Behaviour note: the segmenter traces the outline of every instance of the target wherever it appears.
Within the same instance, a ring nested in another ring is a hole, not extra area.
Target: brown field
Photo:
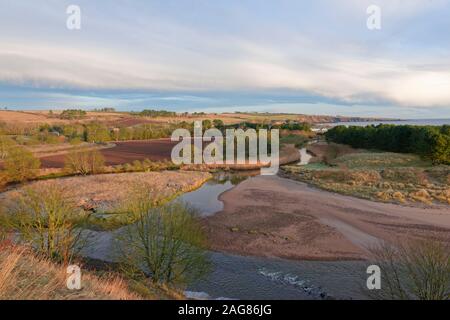
[[[96,120],[99,121],[116,121],[125,118],[130,118],[131,116],[124,114],[117,113],[97,112],[88,112],[86,117],[81,120],[66,120],[60,119],[56,116],[62,111],[53,111],[54,116],[52,118],[49,114],[49,111],[12,111],[0,110],[0,122],[10,123],[17,124],[31,124],[38,125],[47,123],[48,124],[64,123],[77,122],[87,122]]]
[[[171,154],[172,148],[179,142],[173,142],[167,138],[163,138],[161,139],[125,141],[119,142],[114,142],[115,146],[105,148],[100,150],[104,157],[106,165],[116,165],[128,163],[132,163],[135,159],[140,161],[147,159],[154,161],[162,161],[171,159]],[[56,155],[41,157],[41,168],[63,168],[65,156],[63,152]],[[286,145],[281,149],[280,162],[282,164],[292,163],[299,160],[299,153],[297,149],[290,145]],[[251,169],[259,168],[261,165],[236,165],[236,168]]]
[[[106,165],[115,165],[129,163],[133,162],[135,160],[141,160],[148,159],[153,161],[170,160],[171,156],[171,151],[173,147],[177,142],[173,142],[168,139],[156,139],[152,140],[142,140],[130,141],[114,142],[115,146],[111,148],[102,149],[101,152],[105,158]],[[42,168],[60,168],[64,167],[64,161],[65,157],[62,153],[57,155],[48,156],[40,158]]]

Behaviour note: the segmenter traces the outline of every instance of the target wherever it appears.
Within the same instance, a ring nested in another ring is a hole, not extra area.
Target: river
[[[213,270],[205,278],[189,285],[185,292],[187,297],[199,299],[326,299],[330,298],[339,299],[352,299],[365,298],[360,289],[365,282],[365,266],[362,262],[348,261],[327,262],[315,261],[293,261],[275,258],[247,257],[210,251],[209,255]],[[230,189],[243,180],[252,178],[256,172],[243,172],[241,173],[219,173],[197,190],[182,195],[173,201],[182,201],[198,209],[202,216],[208,216],[223,209],[223,203],[218,198],[220,194]],[[99,232],[89,231],[93,244],[83,250],[83,256],[106,261],[115,261],[114,251],[117,246],[115,240],[125,228],[110,232]]]

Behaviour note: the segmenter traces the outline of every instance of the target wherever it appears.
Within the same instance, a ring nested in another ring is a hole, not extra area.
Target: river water
[[[214,252],[209,252],[212,270],[205,278],[189,285],[185,292],[187,297],[199,299],[326,299],[330,298],[341,299],[362,299],[367,297],[362,290],[366,277],[365,270],[366,266],[363,262],[349,261],[326,262],[316,261],[293,261],[275,258],[250,257]],[[201,216],[206,217],[222,210],[224,204],[218,199],[219,195],[232,188],[243,180],[250,179],[260,172],[259,171],[234,173],[216,173],[212,179],[196,190],[179,196],[175,201],[182,201],[198,210]],[[118,246],[116,242],[121,233],[125,232],[125,227],[111,232],[104,232],[86,231],[90,234],[92,244],[84,249],[82,254],[87,257],[107,261],[117,261],[115,251]],[[300,150],[301,158],[299,165],[307,164],[311,157],[304,148]]]

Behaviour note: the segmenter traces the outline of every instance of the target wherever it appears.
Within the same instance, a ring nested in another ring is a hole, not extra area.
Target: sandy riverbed
[[[362,259],[367,256],[367,248],[382,240],[396,242],[406,238],[437,238],[450,242],[450,207],[420,208],[373,202],[314,189],[303,183],[275,176],[260,176],[245,181],[229,191],[222,194],[220,198],[224,203],[224,210],[203,220],[214,250],[250,255],[296,259],[323,260]]]

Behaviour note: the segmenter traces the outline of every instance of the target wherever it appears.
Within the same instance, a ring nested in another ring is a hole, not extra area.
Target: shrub
[[[16,146],[17,147],[10,148],[4,162],[5,173],[8,181],[15,182],[20,182],[24,181],[29,180],[36,177],[38,169],[40,168],[40,163],[39,159],[35,158],[31,152],[27,150],[22,147]]]
[[[92,174],[96,174],[102,172],[105,162],[103,155],[97,150],[86,150],[86,148],[79,148],[73,150],[66,155],[65,160],[65,170],[71,173],[79,174],[83,175]]]
[[[74,254],[82,247],[83,243],[80,226],[84,223],[85,215],[83,211],[75,206],[77,205],[69,199],[68,192],[57,185],[49,185],[45,188],[39,188],[27,187],[20,191],[16,198],[10,199],[7,202],[5,212],[2,216],[2,224],[12,230],[19,233],[19,239],[29,243],[39,252],[50,258],[67,263],[70,262]]]
[[[185,284],[201,277],[208,271],[209,264],[204,250],[205,246],[205,237],[195,217],[195,211],[180,203],[169,204],[158,208],[153,207],[155,202],[146,192],[136,191],[131,197],[126,207],[128,212],[139,218],[134,225],[127,227],[126,235],[121,239],[123,251],[123,269],[133,277],[142,278],[149,276],[152,283],[177,284]]]
[[[379,266],[382,272],[381,277],[382,290],[374,290],[373,297],[381,299],[392,299],[448,300],[450,297],[450,249],[447,244],[435,241],[427,240],[421,240],[405,244],[401,244],[395,247],[387,244],[382,244],[370,250],[373,257],[373,263]]]

